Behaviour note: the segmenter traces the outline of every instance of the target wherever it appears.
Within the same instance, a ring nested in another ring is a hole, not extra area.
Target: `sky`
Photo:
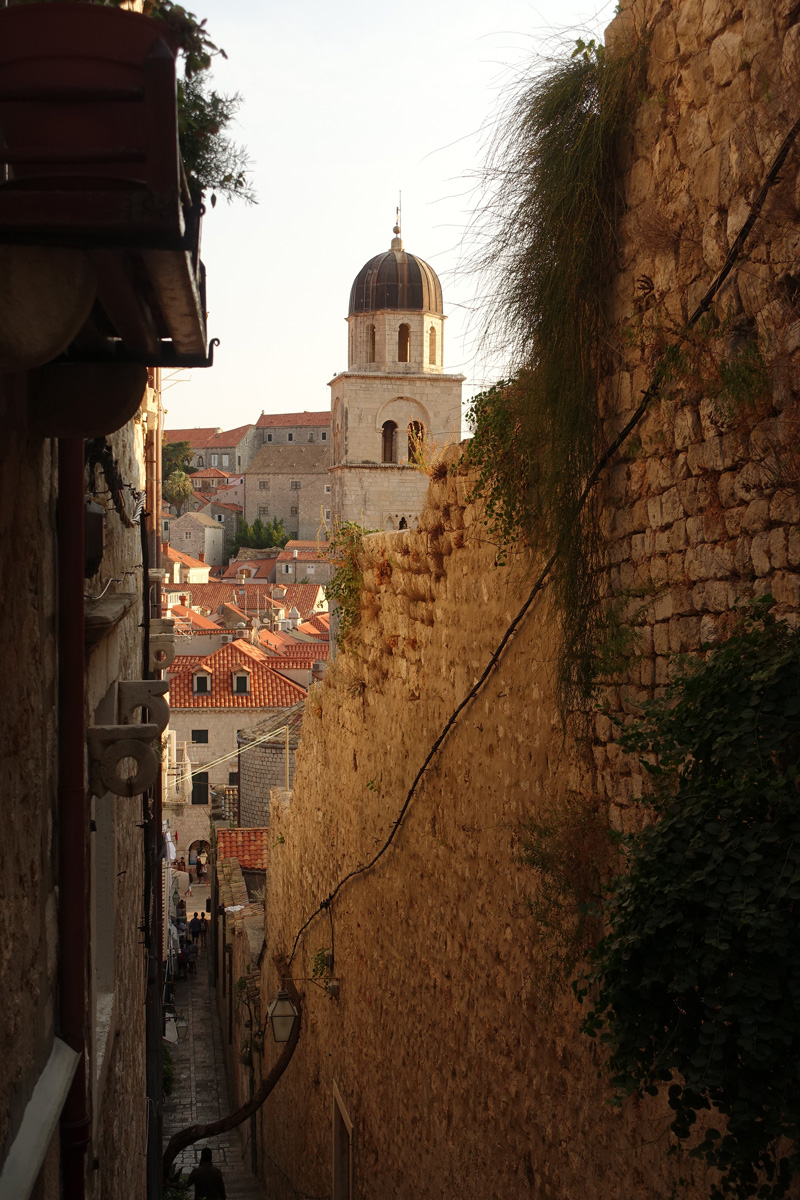
[[[347,309],[351,284],[364,262],[389,247],[400,192],[404,248],[429,262],[441,279],[447,320],[444,337],[444,371],[465,374],[464,401],[502,375],[504,365],[481,354],[478,284],[470,269],[470,227],[479,199],[480,172],[492,126],[514,80],[534,70],[543,55],[568,51],[578,36],[600,36],[616,9],[613,0],[407,0],[392,7],[364,0],[278,4],[254,0],[192,0],[186,5],[207,22],[209,36],[229,57],[215,59],[211,86],[222,94],[240,93],[242,103],[230,136],[247,147],[258,204],[209,204],[202,231],[202,256],[207,267],[208,336],[221,339],[212,368],[163,373],[167,429],[209,425],[228,429],[256,421],[261,414],[329,409],[329,379],[347,366]]]

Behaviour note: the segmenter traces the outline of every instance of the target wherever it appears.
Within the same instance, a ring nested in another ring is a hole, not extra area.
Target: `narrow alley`
[[[209,976],[211,955],[210,942],[200,948],[196,972],[175,983],[175,1012],[186,1017],[189,1026],[186,1036],[170,1046],[175,1080],[173,1093],[163,1102],[164,1145],[173,1134],[191,1124],[211,1122],[225,1116],[232,1108],[227,1089],[219,1019]],[[266,1192],[262,1183],[254,1177],[242,1152],[239,1130],[234,1129],[217,1137],[202,1140],[188,1147],[177,1156],[176,1165],[181,1168],[185,1178],[199,1162],[201,1150],[207,1145],[212,1149],[214,1163],[222,1170],[228,1200],[266,1200]],[[209,888],[195,885],[187,916],[191,917],[193,910],[204,911]]]

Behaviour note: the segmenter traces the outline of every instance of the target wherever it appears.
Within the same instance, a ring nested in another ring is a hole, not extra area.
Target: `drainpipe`
[[[85,1034],[87,990],[87,894],[86,865],[88,830],[85,769],[84,552],[84,439],[71,436],[58,441],[58,701],[59,705],[58,738],[59,966],[59,1032],[62,1039],[81,1056],[61,1116],[61,1164],[62,1194],[73,1200],[83,1200],[85,1193],[85,1154],[90,1141],[91,1124],[87,1106],[86,1085]]]

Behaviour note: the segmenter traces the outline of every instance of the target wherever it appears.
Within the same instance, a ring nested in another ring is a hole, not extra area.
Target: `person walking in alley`
[[[201,930],[201,921],[198,912],[194,912],[192,920],[189,923],[189,931],[193,940],[196,942]]]
[[[201,1150],[200,1163],[188,1176],[188,1184],[194,1184],[195,1190],[195,1200],[226,1200],[226,1192],[222,1173],[212,1162],[212,1151],[208,1146]]]
[[[206,945],[206,941],[209,923],[206,919],[206,915],[204,911],[200,916],[200,928],[199,932],[200,938],[200,944],[203,949]]]
[[[190,936],[187,940],[184,952],[190,975],[195,975],[197,971],[196,963],[199,952],[199,947]]]

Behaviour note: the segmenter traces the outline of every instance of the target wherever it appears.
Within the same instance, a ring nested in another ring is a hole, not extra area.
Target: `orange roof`
[[[169,560],[175,562],[179,562],[190,567],[208,568],[210,565],[176,550],[171,546],[167,544],[166,553]]]
[[[210,467],[192,472],[190,479],[198,479],[221,478],[228,479],[228,473],[222,471],[214,467]]]
[[[292,637],[288,631],[279,631],[273,632],[263,628],[259,633],[259,640],[269,658],[268,662],[273,663],[271,659],[285,657],[310,661],[327,660],[330,652],[329,642],[315,639],[307,641],[301,641]]]
[[[298,632],[304,633],[310,636],[319,636],[328,638],[330,629],[330,617],[329,613],[318,613],[311,616],[305,621],[298,626]]]
[[[309,562],[314,562],[327,561],[317,549],[297,549],[291,550],[287,547],[278,556],[277,561],[280,563],[296,561]]]
[[[251,573],[250,578],[263,578],[268,575],[273,571],[277,556],[272,558],[253,560],[238,560],[228,566],[224,574],[224,578],[236,579],[239,571],[243,569],[249,569]]]
[[[264,652],[238,639],[201,659],[190,667],[182,665],[179,673],[173,674],[170,680],[170,704],[172,708],[281,708],[295,704],[307,694],[306,689],[282,676],[268,666],[268,657]],[[211,692],[195,694],[193,690],[193,678],[199,667],[212,673]],[[246,668],[250,677],[250,693],[234,693],[232,683],[233,672]],[[179,656],[183,660],[192,656]]]
[[[172,606],[171,612],[174,616],[190,623],[198,628],[220,632],[220,626],[205,616],[197,612],[182,605],[178,604]]]
[[[220,828],[216,830],[217,842],[217,856],[219,860],[234,857],[238,859],[240,867],[245,870],[266,870],[267,866],[270,832],[269,828],[246,828],[230,829]]]
[[[257,423],[257,428],[269,428],[289,426],[297,427],[304,426],[331,426],[331,415],[330,410],[319,412],[309,412],[282,414],[262,414]]]
[[[164,439],[167,443],[188,442],[193,449],[204,448],[212,438],[220,432],[219,427],[200,427],[189,429],[164,430]]]
[[[236,446],[253,426],[252,424],[246,424],[234,429],[217,432],[213,438],[206,443],[207,448],[224,447],[232,447]]]

